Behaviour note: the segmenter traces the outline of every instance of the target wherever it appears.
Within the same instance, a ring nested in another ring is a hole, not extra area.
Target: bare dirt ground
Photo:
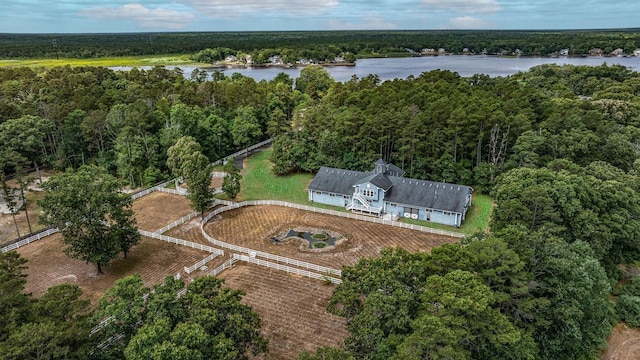
[[[623,323],[619,323],[612,331],[611,335],[609,336],[607,349],[600,358],[602,360],[640,360],[640,330],[636,329],[631,329]]]
[[[460,239],[406,229],[371,223],[277,206],[251,206],[226,212],[215,218],[205,225],[205,231],[213,237],[222,241],[257,250],[301,260],[324,266],[339,268],[345,265],[354,265],[362,257],[376,257],[383,248],[400,246],[410,251],[428,251],[432,248],[447,243],[455,243]],[[334,248],[321,251],[301,250],[298,243],[274,244],[269,239],[291,228],[301,227],[323,229],[344,235],[344,240]],[[170,231],[169,235],[191,241],[211,245],[202,235],[197,222],[193,221]]]
[[[192,212],[189,201],[183,196],[175,195],[158,191],[156,191],[134,201],[133,206],[138,227],[141,229],[149,231],[155,231]]]
[[[329,314],[325,308],[336,285],[326,285],[319,281],[300,277],[275,270],[268,269],[255,265],[238,262],[233,268],[222,273],[220,277],[224,278],[226,286],[242,289],[247,292],[242,301],[249,305],[260,315],[262,332],[269,341],[269,354],[260,358],[269,359],[296,359],[302,351],[312,351],[321,346],[338,346],[348,334],[346,328],[345,319]]]
[[[132,248],[126,260],[121,257],[113,260],[104,269],[104,274],[98,276],[96,266],[69,257],[62,252],[63,245],[61,234],[56,234],[17,249],[19,253],[28,260],[27,282],[25,291],[37,297],[45,293],[48,287],[64,283],[76,284],[82,289],[84,297],[90,299],[95,307],[100,297],[119,279],[135,273],[140,274],[146,286],[150,286],[164,281],[166,276],[172,276],[183,271],[183,266],[190,266],[206,257],[208,253],[154,239],[143,237],[138,245]]]

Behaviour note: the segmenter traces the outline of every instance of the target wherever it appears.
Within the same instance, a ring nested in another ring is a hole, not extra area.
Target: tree
[[[313,100],[318,100],[324,97],[334,81],[326,70],[321,66],[308,66],[302,69],[299,76],[296,80],[295,88],[303,93],[308,94]]]
[[[234,199],[240,191],[240,180],[242,179],[242,175],[240,173],[240,169],[237,168],[234,163],[234,158],[229,158],[224,166],[225,175],[223,179],[222,190],[229,198]]]
[[[186,182],[188,192],[187,197],[191,202],[191,206],[194,211],[200,212],[202,216],[207,209],[211,206],[213,198],[213,191],[211,188],[212,173],[213,167],[206,156],[199,152],[196,152],[186,159],[183,165],[183,175]]]
[[[96,166],[83,166],[76,171],[72,170],[52,177],[43,186],[45,193],[40,203],[43,208],[43,215],[41,219],[45,224],[57,227],[63,235],[63,243],[68,246],[63,250],[70,256],[95,264],[99,274],[103,274],[103,266],[123,251],[125,257],[131,247],[139,242],[140,236],[135,226],[131,196],[120,191],[122,183]]]
[[[231,128],[231,132],[234,144],[243,148],[247,148],[252,143],[259,139],[262,134],[262,130],[254,108],[250,106],[246,106],[238,108],[237,115],[234,119]]]
[[[0,254],[0,351],[4,359],[20,360],[25,359],[84,359],[91,344],[88,338],[90,329],[87,322],[88,300],[80,300],[82,292],[77,285],[64,284],[51,287],[38,299],[31,299],[29,294],[24,294],[24,286],[26,282],[24,271],[26,260],[14,251]]]
[[[193,137],[187,136],[179,138],[174,146],[168,149],[168,156],[167,165],[175,176],[182,176],[187,185],[188,197],[194,210],[203,214],[205,210],[209,208],[213,199],[213,192],[211,188],[212,166],[206,156],[200,152],[200,145]]]
[[[184,288],[185,283],[168,276],[163,284],[157,285],[151,292],[143,286],[138,274],[118,281],[113,289],[109,290],[101,301],[95,317],[95,321],[110,317],[99,334],[105,345],[103,352],[114,358],[139,359],[246,359],[250,351],[254,356],[267,351],[267,342],[259,333],[260,321],[258,315],[240,302],[242,293],[238,291],[222,288],[222,281],[216,278],[207,276],[200,277],[188,285],[184,294],[177,296],[177,292]],[[101,353],[100,357],[107,358]]]
[[[24,275],[26,259],[22,258],[18,253],[14,251],[0,253],[0,342],[6,340],[11,333],[20,325],[27,320],[31,309],[30,296],[23,293],[24,287],[26,283],[26,273]]]

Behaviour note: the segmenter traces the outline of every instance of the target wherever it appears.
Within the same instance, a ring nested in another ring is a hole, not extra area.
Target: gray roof
[[[308,190],[314,190],[346,195],[352,196],[354,190],[353,187],[356,183],[360,183],[360,180],[371,175],[371,173],[367,172],[354,171],[325,167],[321,167],[312,181],[308,186]]]
[[[312,190],[352,196],[354,185],[369,182],[387,191],[385,195],[385,201],[424,208],[460,213],[464,213],[468,194],[472,193],[472,188],[468,186],[413,179],[372,173],[322,167],[308,186],[308,190]]]
[[[396,203],[459,213],[464,213],[468,195],[472,192],[471,187],[462,185],[452,184],[390,176],[393,186],[390,191],[385,195],[385,201]]]
[[[383,174],[372,174],[370,175],[365,177],[360,180],[356,183],[353,184],[353,185],[365,183],[371,183],[376,186],[376,187],[381,188],[386,191],[388,191],[391,187],[393,185],[389,178]]]

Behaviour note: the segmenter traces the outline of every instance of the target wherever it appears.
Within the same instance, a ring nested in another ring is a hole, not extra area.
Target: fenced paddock
[[[244,255],[234,254],[233,257],[238,260],[254,264],[273,269],[286,272],[319,280],[328,281],[334,284],[338,284],[342,283],[342,280],[331,276],[320,274],[313,272],[297,268],[291,267],[286,265],[275,263],[260,259]]]
[[[155,233],[159,234],[163,234],[170,230],[191,220],[199,215],[199,213],[195,212],[193,212],[183,217],[164,227],[155,231]]]
[[[175,244],[184,246],[199,250],[205,251],[210,253],[214,253],[220,255],[224,255],[224,252],[222,250],[214,248],[213,247],[176,238],[142,230],[138,230],[141,235]]]
[[[201,260],[195,264],[189,267],[184,267],[184,272],[188,274],[189,274],[205,265],[216,257],[220,255],[221,254],[216,253],[212,253],[212,254]]]
[[[242,207],[263,205],[287,207],[296,209],[346,218],[355,220],[364,221],[418,231],[445,236],[450,237],[461,238],[465,236],[461,233],[431,228],[429,227],[405,223],[373,217],[344,212],[309,206],[282,201],[272,200],[262,200],[246,201],[237,203],[226,201],[216,200],[220,203],[227,206],[215,210],[204,218],[201,222],[203,224],[207,222],[213,217],[223,212],[237,209]]]

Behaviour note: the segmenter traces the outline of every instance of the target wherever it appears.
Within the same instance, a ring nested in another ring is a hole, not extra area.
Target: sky
[[[640,27],[640,0],[634,0],[0,0],[0,33],[100,33],[190,31],[282,31],[305,30],[371,30],[512,29],[534,30],[539,29],[595,29]]]

